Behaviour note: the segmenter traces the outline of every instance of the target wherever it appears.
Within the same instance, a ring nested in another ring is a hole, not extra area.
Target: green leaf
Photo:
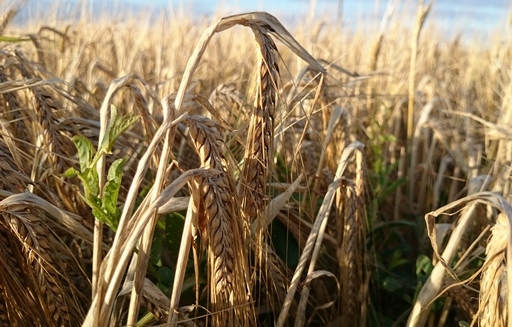
[[[118,113],[117,109],[114,105],[110,105],[110,118],[104,138],[102,139],[100,144],[100,148],[106,152],[110,152],[112,147],[116,140],[111,138],[111,132],[115,125],[118,118]]]
[[[390,276],[386,276],[385,278],[384,276],[383,284],[382,284],[384,289],[392,293],[399,289],[403,289],[403,285],[396,279]]]
[[[67,178],[71,178],[77,176],[78,172],[79,173],[75,168],[71,167],[69,168],[64,172],[64,176]]]
[[[392,270],[400,266],[404,265],[408,263],[408,260],[403,258],[402,257],[402,252],[401,250],[397,250],[393,253],[392,257],[391,262],[388,268],[390,270]]]
[[[104,185],[102,198],[98,199],[100,187],[98,174],[95,167],[100,158],[110,151],[118,136],[131,126],[137,119],[134,115],[119,116],[115,107],[111,107],[111,119],[105,136],[96,154],[92,144],[86,137],[79,135],[73,137],[73,141],[77,149],[80,167],[80,172],[73,168],[68,169],[65,173],[66,177],[78,176],[83,185],[84,191],[83,197],[85,201],[91,208],[94,216],[99,220],[107,224],[115,231],[116,231],[121,212],[117,206],[117,202],[123,175],[123,169],[126,159],[119,159],[113,162],[107,174],[107,180]]]
[[[93,196],[97,197],[99,193],[97,172],[94,170],[88,169],[84,172],[77,172],[76,176],[81,180],[84,188],[84,194],[85,198],[90,198],[88,197]]]
[[[110,153],[114,144],[118,137],[130,127],[139,117],[132,114],[130,114],[123,116],[119,116],[116,107],[112,105],[111,108],[111,115],[109,124],[104,138],[101,142],[100,148],[107,153]]]
[[[108,225],[112,230],[116,231],[117,229],[117,224],[115,224],[112,220],[111,216],[108,215],[101,206],[101,200],[95,196],[94,196],[90,194],[89,195],[88,197],[82,196],[82,198],[87,205],[92,209],[92,212],[95,218],[104,223]]]
[[[78,154],[81,172],[85,172],[87,169],[91,168],[93,155],[94,155],[94,151],[93,146],[90,140],[85,137],[81,135],[77,135],[73,137],[73,141],[78,151]]]
[[[30,41],[30,39],[28,38],[17,37],[9,36],[0,36],[0,42],[6,42],[17,43],[21,42]]]
[[[126,159],[117,159],[111,165],[107,174],[107,181],[104,188],[103,195],[102,204],[102,208],[106,210],[111,216],[115,216],[119,210],[117,207],[118,196],[121,185],[123,174],[123,170]]]
[[[159,281],[156,285],[166,296],[170,298],[171,297],[172,287],[173,286],[166,285],[166,284]]]
[[[161,284],[168,286],[172,286],[174,281],[174,275],[175,277],[174,271],[170,269],[167,267],[163,267],[158,270],[158,279]]]
[[[159,267],[162,267],[161,254],[162,256],[163,243],[164,231],[160,229],[156,229],[154,233],[153,238],[150,255],[150,261],[151,265]]]
[[[276,254],[293,270],[297,267],[299,261],[300,255],[300,249],[297,241],[290,232],[284,224],[278,220],[274,220],[270,226],[271,238]]]
[[[416,262],[416,274],[418,278],[419,281],[425,282],[428,277],[432,271],[433,270],[433,266],[430,258],[425,255],[419,255]]]
[[[397,188],[406,182],[406,179],[404,178],[399,178],[397,179],[385,186],[385,188],[384,188],[379,196],[379,202],[381,202],[383,201],[390,195],[394,192],[395,192]]]
[[[100,199],[94,196],[90,195],[89,197],[83,197],[83,199],[86,203],[92,210],[93,215],[99,220],[104,223],[109,223],[109,217],[102,209],[100,205]]]
[[[107,214],[98,206],[99,207],[94,207],[92,208],[92,212],[96,219],[97,219],[105,224],[107,224],[112,230],[116,231],[116,227],[111,220],[109,215]]]
[[[167,250],[171,253],[179,253],[181,237],[183,231],[185,218],[183,215],[177,212],[175,212],[165,217],[165,246]]]
[[[84,188],[87,187],[89,193],[95,196],[99,196],[99,178],[97,172],[95,168],[90,168],[85,171],[82,175],[84,175],[84,179],[82,181],[84,185]],[[87,192],[86,195],[87,197]]]

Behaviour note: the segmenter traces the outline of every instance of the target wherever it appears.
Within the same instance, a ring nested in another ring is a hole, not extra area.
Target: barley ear
[[[279,69],[277,63],[277,55],[278,51],[274,42],[267,32],[261,28],[256,27],[252,27],[257,42],[259,47],[261,57],[260,67],[258,73],[258,84],[256,88],[256,94],[254,110],[250,123],[244,159],[244,167],[242,175],[241,197],[243,205],[243,211],[249,219],[254,218],[262,209],[266,201],[265,192],[265,188],[268,172],[271,171],[271,159],[273,151],[274,127],[274,120],[277,98],[277,82],[279,78]]]
[[[220,173],[214,176],[201,176],[198,181],[200,198],[197,226],[200,232],[207,241],[208,257],[209,299],[213,316],[211,321],[213,326],[246,326],[254,323],[254,309],[251,303],[251,298],[246,291],[251,288],[248,283],[248,256],[245,244],[242,221],[239,216],[240,208],[235,196],[236,192],[233,181],[225,159],[221,151],[222,140],[216,125],[212,120],[204,117],[193,116],[188,118],[190,136],[200,156],[202,166],[206,168],[212,168]]]

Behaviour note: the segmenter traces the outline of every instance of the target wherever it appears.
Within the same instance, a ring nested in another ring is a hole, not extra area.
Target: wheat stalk
[[[418,49],[418,45],[421,31],[423,27],[425,20],[431,9],[433,2],[430,2],[424,7],[424,0],[419,0],[417,14],[413,33],[411,36],[411,53],[409,73],[408,98],[407,123],[407,136],[409,152],[411,152],[413,147],[413,139],[415,128],[415,102],[416,80],[415,82]],[[416,163],[411,160],[409,173],[411,174],[409,177],[410,186],[408,197],[409,204],[412,204],[413,184],[415,180],[414,175]]]
[[[0,18],[0,35],[3,34],[3,33],[5,29],[11,21],[16,15],[17,14],[19,9],[15,7],[17,7],[18,6],[13,6],[10,8],[4,13],[2,15]]]
[[[15,252],[11,257],[18,258],[18,266],[27,268],[15,275],[11,274],[15,282],[9,286],[14,288],[17,279],[21,281],[22,285],[26,285],[26,289],[18,289],[19,295],[25,295],[26,300],[21,300],[22,305],[32,306],[28,312],[41,312],[39,319],[43,325],[64,326],[75,324],[83,314],[84,296],[82,292],[88,290],[87,281],[81,269],[73,258],[74,255],[61,238],[56,236],[58,230],[62,236],[75,232],[89,242],[93,240],[90,234],[81,230],[85,228],[61,211],[36,195],[26,192],[12,195],[0,202],[0,206],[3,218],[0,222],[0,229],[7,233]],[[34,298],[34,302],[30,302],[30,298]],[[13,295],[14,300],[18,295]]]
[[[129,306],[127,324],[131,325],[136,323],[139,308],[140,296],[149,259],[149,253],[151,246],[152,236],[154,232],[154,225],[148,225],[141,239],[138,247],[140,255],[134,256],[134,260],[130,270],[127,275],[127,279],[133,278],[133,288]],[[107,130],[107,118],[108,108],[115,94],[124,86],[128,86],[135,96],[137,100],[135,104],[143,116],[147,118],[142,120],[147,122],[148,116],[146,102],[139,89],[133,84],[134,80],[140,80],[144,86],[146,84],[141,78],[136,75],[127,75],[112,82],[103,101],[100,111],[100,122],[101,126],[99,136],[101,141],[105,135]],[[157,196],[158,192],[163,188],[163,181],[166,174],[166,166],[160,164],[157,174],[153,190],[150,197],[153,201]],[[164,150],[162,154],[161,160],[167,162],[169,158],[169,144],[171,144],[175,133],[175,128],[170,128],[166,134],[164,144]],[[99,178],[100,194],[103,194],[103,187],[105,179],[105,157],[101,157],[97,164],[97,170]],[[99,247],[95,241],[94,256],[94,262],[93,287],[96,287],[96,280],[98,269],[101,263],[101,255]],[[95,223],[95,237],[102,240],[102,223],[96,220]],[[169,108],[164,114],[173,117],[173,111]],[[146,123],[146,128],[150,128]],[[156,211],[153,216],[156,217]],[[132,269],[135,270],[132,275]],[[93,288],[93,297],[95,292]],[[151,130],[147,130],[152,134]]]
[[[364,283],[365,278],[363,270],[365,257],[364,246],[364,223],[366,215],[364,204],[365,186],[364,165],[361,152],[357,152],[355,160],[356,170],[353,187],[348,186],[340,192],[343,212],[343,224],[342,229],[341,248],[338,253],[339,257],[340,273],[339,280],[343,281],[340,308],[343,313],[344,320],[355,326],[365,326],[366,297]]]
[[[2,112],[4,121],[2,121],[2,125],[7,125],[11,128],[4,128],[9,132],[11,137],[8,139],[4,136],[5,143],[10,147],[14,147],[18,150],[13,153],[13,158],[20,167],[21,161],[19,154],[24,152],[28,152],[28,146],[22,141],[30,139],[27,131],[25,127],[23,111],[21,109],[22,105],[17,92],[9,92],[2,94],[3,106],[4,110]],[[0,83],[7,83],[12,77],[2,73],[0,73]]]
[[[425,217],[428,233],[434,253],[439,260],[435,265],[433,270],[419,294],[408,319],[408,325],[413,326],[421,325],[426,319],[426,313],[429,312],[432,302],[439,293],[442,282],[445,272],[447,272],[455,278],[453,270],[447,263],[453,258],[456,249],[459,244],[464,232],[468,227],[469,223],[476,210],[477,202],[489,205],[502,211],[509,221],[512,217],[512,207],[501,195],[491,192],[478,192],[444,206],[435,211],[428,213]],[[467,206],[466,207],[460,218],[458,223],[452,232],[446,246],[441,255],[437,246],[435,226],[435,218],[441,214],[463,205]],[[505,305],[509,306],[510,292],[503,295],[507,300]],[[511,246],[507,241],[507,258],[510,257]],[[469,192],[476,191],[471,186]],[[471,182],[475,185],[475,180]],[[510,231],[509,226],[506,231]]]
[[[52,251],[51,247],[54,242],[49,236],[51,235],[48,228],[44,225],[40,217],[29,213],[13,213],[3,215],[5,223],[17,237],[26,258],[36,274],[36,284],[38,289],[37,294],[48,323],[52,323],[58,326],[71,324],[71,317],[70,312],[74,312],[69,307],[66,296],[62,288],[63,283],[56,268],[58,265],[51,256]]]
[[[168,186],[158,194],[157,198],[153,201],[148,197],[146,197],[133,216],[123,227],[123,233],[117,232],[114,244],[102,264],[100,273],[103,278],[99,280],[98,287],[98,291],[94,299],[84,322],[82,326],[98,326],[97,320],[103,327],[109,320],[112,312],[113,300],[115,295],[121,282],[129,261],[133,254],[133,249],[149,224],[155,224],[158,217],[155,214],[161,206],[168,202],[180,189],[198,175],[206,175],[210,174],[203,169],[193,169],[184,173],[177,178]],[[153,146],[148,149],[148,152],[139,163],[138,171],[145,170],[140,165],[144,166],[149,162],[150,153],[153,151],[163,134],[160,128],[155,135]],[[178,276],[176,276],[175,283],[178,279]],[[172,125],[172,121],[168,122]]]

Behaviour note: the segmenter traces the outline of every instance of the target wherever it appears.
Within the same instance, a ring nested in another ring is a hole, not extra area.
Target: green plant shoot
[[[101,141],[98,151],[95,152],[91,141],[82,135],[77,135],[73,137],[73,141],[78,152],[80,171],[72,167],[67,170],[64,175],[69,178],[77,176],[82,183],[84,191],[83,199],[92,210],[93,215],[99,220],[109,226],[113,230],[116,232],[121,212],[117,205],[117,201],[123,174],[123,169],[126,159],[118,159],[113,162],[110,167],[107,174],[107,180],[103,188],[103,193],[100,197],[100,188],[98,174],[96,168],[96,164],[101,157],[107,154],[110,154],[113,146],[118,137],[130,127],[138,118],[133,115],[119,116],[114,106],[112,106],[110,122],[104,137]]]

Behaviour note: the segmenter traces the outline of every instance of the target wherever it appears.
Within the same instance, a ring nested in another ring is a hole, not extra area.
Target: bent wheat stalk
[[[269,35],[278,38],[295,53],[311,65],[316,72],[325,73],[324,68],[300,46],[279,22],[276,18],[266,13],[257,12],[223,18],[205,31],[188,62],[174,101],[175,118],[165,117],[140,161],[128,192],[116,235],[112,247],[101,268],[103,278],[98,280],[96,295],[84,325],[107,324],[109,320],[116,295],[134,246],[145,229],[145,238],[150,236],[151,230],[145,228],[153,228],[157,218],[157,204],[162,205],[170,199],[161,200],[164,192],[159,195],[163,175],[160,168],[151,196],[152,200],[146,199],[135,213],[132,213],[141,182],[150,162],[163,138],[167,139],[169,130],[184,120],[187,110],[186,101],[195,101],[186,91],[207,45],[214,34],[236,25],[244,25],[253,29],[265,48],[265,56],[276,56],[275,47]],[[204,217],[198,217],[199,230],[207,234],[209,252],[211,292],[210,301],[216,309],[225,308],[226,303],[237,306],[213,317],[213,322],[218,325],[226,323],[226,316],[233,325],[238,321],[244,324],[254,320],[250,296],[246,297],[248,288],[248,270],[240,267],[248,268],[247,257],[238,233],[243,234],[241,221],[237,220],[240,210],[236,201],[236,192],[233,182],[225,180],[230,174],[222,167],[213,162],[206,162],[212,158],[204,155],[203,162],[204,167],[213,167],[197,178],[197,172],[186,172],[172,183],[174,191],[193,178],[198,183],[201,197],[198,213],[204,213]],[[275,87],[277,76],[264,71],[265,76],[261,79],[268,91],[264,91],[258,101],[264,106],[275,106],[276,96]],[[258,154],[265,152],[268,160],[273,138],[273,124],[258,131],[268,142],[258,150]],[[261,67],[267,71],[274,69],[276,59],[272,58],[272,62],[264,62]],[[132,303],[130,322],[135,320],[137,300]],[[204,139],[198,139],[198,150],[207,153]],[[167,168],[167,156],[162,154],[159,164]],[[162,101],[164,106],[170,106],[171,96]],[[133,290],[140,288],[142,284],[135,282]],[[196,126],[208,125],[204,122],[196,122]],[[98,165],[99,175],[103,174],[103,168]],[[242,257],[241,263],[232,263]],[[201,137],[201,131],[195,137]],[[265,187],[265,180],[260,186]],[[159,194],[155,201],[154,194]],[[272,108],[268,113],[273,114]]]

